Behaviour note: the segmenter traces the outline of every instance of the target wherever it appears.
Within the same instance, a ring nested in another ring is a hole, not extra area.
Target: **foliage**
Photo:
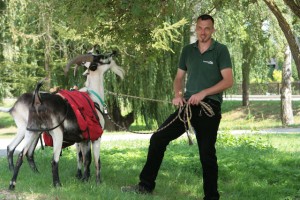
[[[151,34],[153,39],[155,42],[152,46],[153,48],[168,51],[175,53],[170,47],[170,42],[179,42],[179,40],[177,38],[181,35],[179,31],[177,29],[187,23],[187,20],[183,18],[183,19],[176,23],[171,25],[166,22],[163,23],[163,27],[162,28],[158,27],[157,28],[153,30]]]
[[[95,45],[99,45],[102,52],[114,50],[118,51],[117,63],[125,69],[126,73],[125,80],[121,81],[111,74],[105,77],[105,85],[107,90],[130,95],[163,100],[170,102],[173,97],[172,82],[177,69],[179,55],[182,47],[189,43],[193,19],[201,13],[210,13],[215,17],[217,31],[214,36],[217,40],[228,45],[232,56],[234,73],[236,82],[242,82],[242,68],[247,60],[251,66],[250,80],[267,80],[268,70],[266,66],[267,60],[271,57],[276,57],[279,63],[283,61],[282,47],[284,42],[281,32],[275,19],[266,8],[262,1],[232,0],[226,1],[214,0],[193,2],[185,0],[167,1],[149,0],[146,5],[143,0],[129,0],[119,1],[103,0],[95,1],[47,0],[36,1],[20,0],[8,1],[1,1],[0,10],[1,14],[0,19],[1,30],[0,61],[3,71],[0,72],[0,99],[6,96],[17,96],[26,91],[32,91],[37,81],[46,76],[52,76],[49,84],[44,86],[44,91],[53,86],[58,86],[62,88],[69,88],[74,85],[83,86],[84,79],[81,75],[64,77],[63,69],[68,60],[79,54],[85,53]],[[136,116],[141,116],[149,128],[161,123],[174,108],[168,104],[161,104],[144,102],[137,99],[117,97],[118,106],[124,106],[128,111],[133,110]],[[298,19],[287,10],[284,4],[280,4],[285,16],[293,26],[295,32],[299,33]],[[246,53],[242,57],[242,47],[249,47],[249,52],[255,53],[254,58],[250,63]],[[110,108],[113,97],[108,95],[106,99]],[[295,69],[293,77],[298,80]],[[266,29],[261,30],[265,23]]]
[[[275,82],[279,82],[280,83],[282,79],[282,71],[280,70],[275,69],[273,72],[273,81]]]

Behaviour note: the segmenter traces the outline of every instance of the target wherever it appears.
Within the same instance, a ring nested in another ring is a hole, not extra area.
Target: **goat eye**
[[[96,70],[98,66],[97,63],[91,63],[91,66],[90,64],[89,68],[91,71],[95,71]]]

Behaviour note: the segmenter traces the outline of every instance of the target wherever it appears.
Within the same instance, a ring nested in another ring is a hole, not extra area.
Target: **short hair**
[[[197,19],[197,21],[201,19],[202,20],[211,20],[214,25],[214,20],[212,16],[207,14],[202,14],[204,15],[200,15]]]

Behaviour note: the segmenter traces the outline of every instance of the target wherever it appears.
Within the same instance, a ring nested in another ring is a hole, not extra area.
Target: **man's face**
[[[208,42],[211,38],[211,37],[215,30],[213,24],[211,20],[203,20],[199,19],[197,22],[196,27],[196,31],[198,40],[202,43]]]

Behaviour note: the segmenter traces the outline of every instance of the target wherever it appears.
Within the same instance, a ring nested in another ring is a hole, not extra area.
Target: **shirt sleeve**
[[[186,71],[187,71],[186,61],[187,57],[187,54],[185,46],[182,50],[180,57],[178,68],[183,70]]]
[[[220,70],[227,68],[232,68],[232,64],[229,51],[227,47],[225,45],[221,45],[221,46],[218,57],[218,65]]]

